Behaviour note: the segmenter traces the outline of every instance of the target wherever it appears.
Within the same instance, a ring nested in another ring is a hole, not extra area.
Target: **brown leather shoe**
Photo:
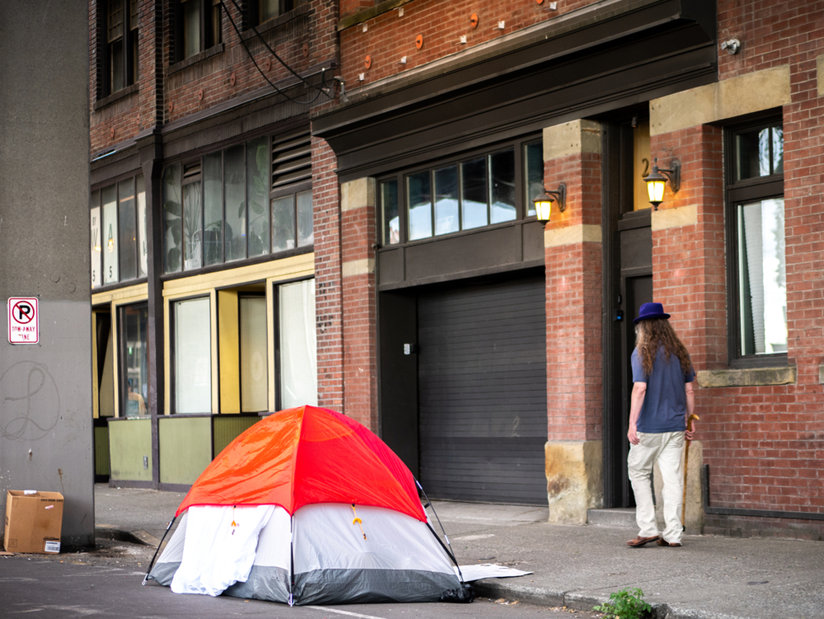
[[[659,536],[643,537],[638,536],[633,539],[626,542],[628,546],[634,548],[641,547],[648,543],[655,541],[661,541]]]
[[[680,547],[683,545],[682,544],[678,542],[672,543],[668,542],[662,538],[660,538],[656,541],[658,545],[664,547]]]

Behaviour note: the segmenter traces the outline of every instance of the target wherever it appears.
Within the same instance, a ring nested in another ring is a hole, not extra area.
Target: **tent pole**
[[[458,571],[459,577],[461,582],[465,582],[458,562],[452,549],[448,536],[442,523],[433,505],[419,481],[415,479],[415,482],[420,491],[423,495],[426,502],[425,508],[430,507],[440,527],[446,543],[443,542],[438,535],[429,522],[426,523],[428,528],[430,529],[440,544],[453,561]]]
[[[169,531],[172,527],[176,519],[176,514],[170,521],[160,541],[150,562],[145,575],[141,584],[144,586],[149,578],[149,574],[157,557],[158,554]]]

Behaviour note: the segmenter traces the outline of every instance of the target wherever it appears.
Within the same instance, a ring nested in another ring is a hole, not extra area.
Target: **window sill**
[[[134,83],[97,100],[94,105],[94,110],[97,111],[115,102],[125,98],[139,91],[138,84]]]
[[[728,387],[737,387],[779,385],[795,384],[797,377],[797,368],[790,366],[774,367],[739,369],[711,370],[704,370],[697,372],[697,381],[699,386],[703,388]],[[820,377],[824,379],[824,366],[820,366]]]
[[[208,49],[189,57],[174,63],[169,66],[169,70],[170,74],[176,73],[205,60],[221,53],[224,51],[224,43],[220,43]]]

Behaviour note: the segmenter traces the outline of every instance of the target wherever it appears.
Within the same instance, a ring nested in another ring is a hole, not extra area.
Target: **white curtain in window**
[[[174,302],[174,391],[175,413],[211,413],[211,363],[210,340],[210,300],[206,297]]]
[[[279,360],[280,374],[280,390],[282,408],[288,408],[305,404],[317,405],[317,375],[314,279],[279,286],[279,322],[280,356]]]
[[[740,266],[739,280],[742,284],[741,297],[742,353],[747,354],[772,354],[787,351],[786,289],[783,199],[777,198],[764,200],[739,206],[739,228],[742,234],[741,243],[742,258]]]

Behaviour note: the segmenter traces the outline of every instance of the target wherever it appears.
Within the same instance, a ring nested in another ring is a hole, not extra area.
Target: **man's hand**
[[[637,433],[636,424],[630,424],[629,429],[627,435],[628,439],[631,444],[636,445],[640,442]]]

